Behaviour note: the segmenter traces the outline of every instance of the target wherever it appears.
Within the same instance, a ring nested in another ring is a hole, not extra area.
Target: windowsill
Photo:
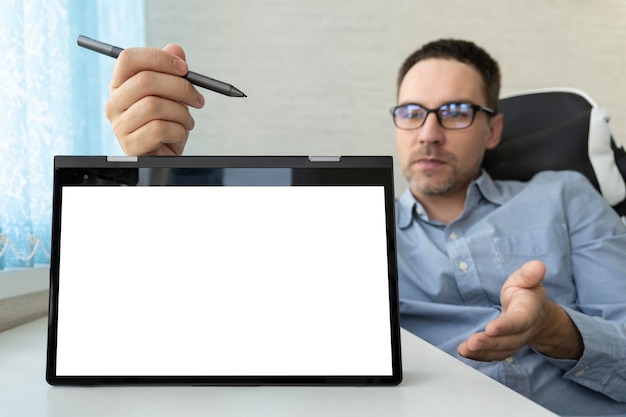
[[[49,266],[41,266],[39,267],[9,270],[0,272],[0,332],[36,319],[46,315],[48,308]]]
[[[33,268],[23,268],[0,271],[0,300],[16,297],[48,290],[49,286],[49,266],[38,266]]]

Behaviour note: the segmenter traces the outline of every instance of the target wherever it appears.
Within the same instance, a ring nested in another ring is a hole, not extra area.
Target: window
[[[49,263],[51,223],[53,156],[64,154],[100,154],[113,155],[121,153],[104,112],[114,60],[76,46],[76,37],[81,34],[121,46],[136,46],[144,44],[144,0],[3,0],[0,4],[0,47],[3,52],[3,64],[0,69],[0,124],[3,133],[0,139],[0,270]]]

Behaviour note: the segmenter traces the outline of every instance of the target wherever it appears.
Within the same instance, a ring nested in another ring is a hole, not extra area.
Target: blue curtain
[[[104,112],[114,60],[76,46],[76,37],[81,34],[123,47],[143,45],[145,41],[144,6],[143,0],[0,0],[0,50],[3,56],[3,63],[0,67],[0,123],[2,134],[0,138],[0,269],[49,264],[53,167],[53,156],[65,154],[92,154],[115,155],[121,153]]]

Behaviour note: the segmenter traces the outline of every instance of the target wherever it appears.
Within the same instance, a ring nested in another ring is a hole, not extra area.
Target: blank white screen
[[[57,360],[57,375],[147,376],[212,375],[251,376],[392,375],[392,365],[384,192],[383,187],[175,187],[76,187],[64,187],[60,252]]]

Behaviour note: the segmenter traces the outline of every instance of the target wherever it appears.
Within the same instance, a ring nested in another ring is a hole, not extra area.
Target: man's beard
[[[450,175],[437,182],[425,181],[417,181],[409,177],[409,185],[412,190],[418,193],[429,195],[443,195],[457,188],[461,182],[461,180],[455,171]],[[432,174],[425,174],[428,178]]]
[[[409,186],[414,192],[432,196],[439,195],[444,195],[450,192],[457,190],[470,182],[478,175],[474,172],[470,173],[458,170],[457,158],[454,154],[438,152],[430,146],[411,153],[409,161],[416,161],[423,158],[433,158],[446,164],[444,168],[448,170],[442,174],[427,171],[420,174],[417,180],[414,177],[414,172],[409,169],[405,170],[405,176],[409,182]]]

